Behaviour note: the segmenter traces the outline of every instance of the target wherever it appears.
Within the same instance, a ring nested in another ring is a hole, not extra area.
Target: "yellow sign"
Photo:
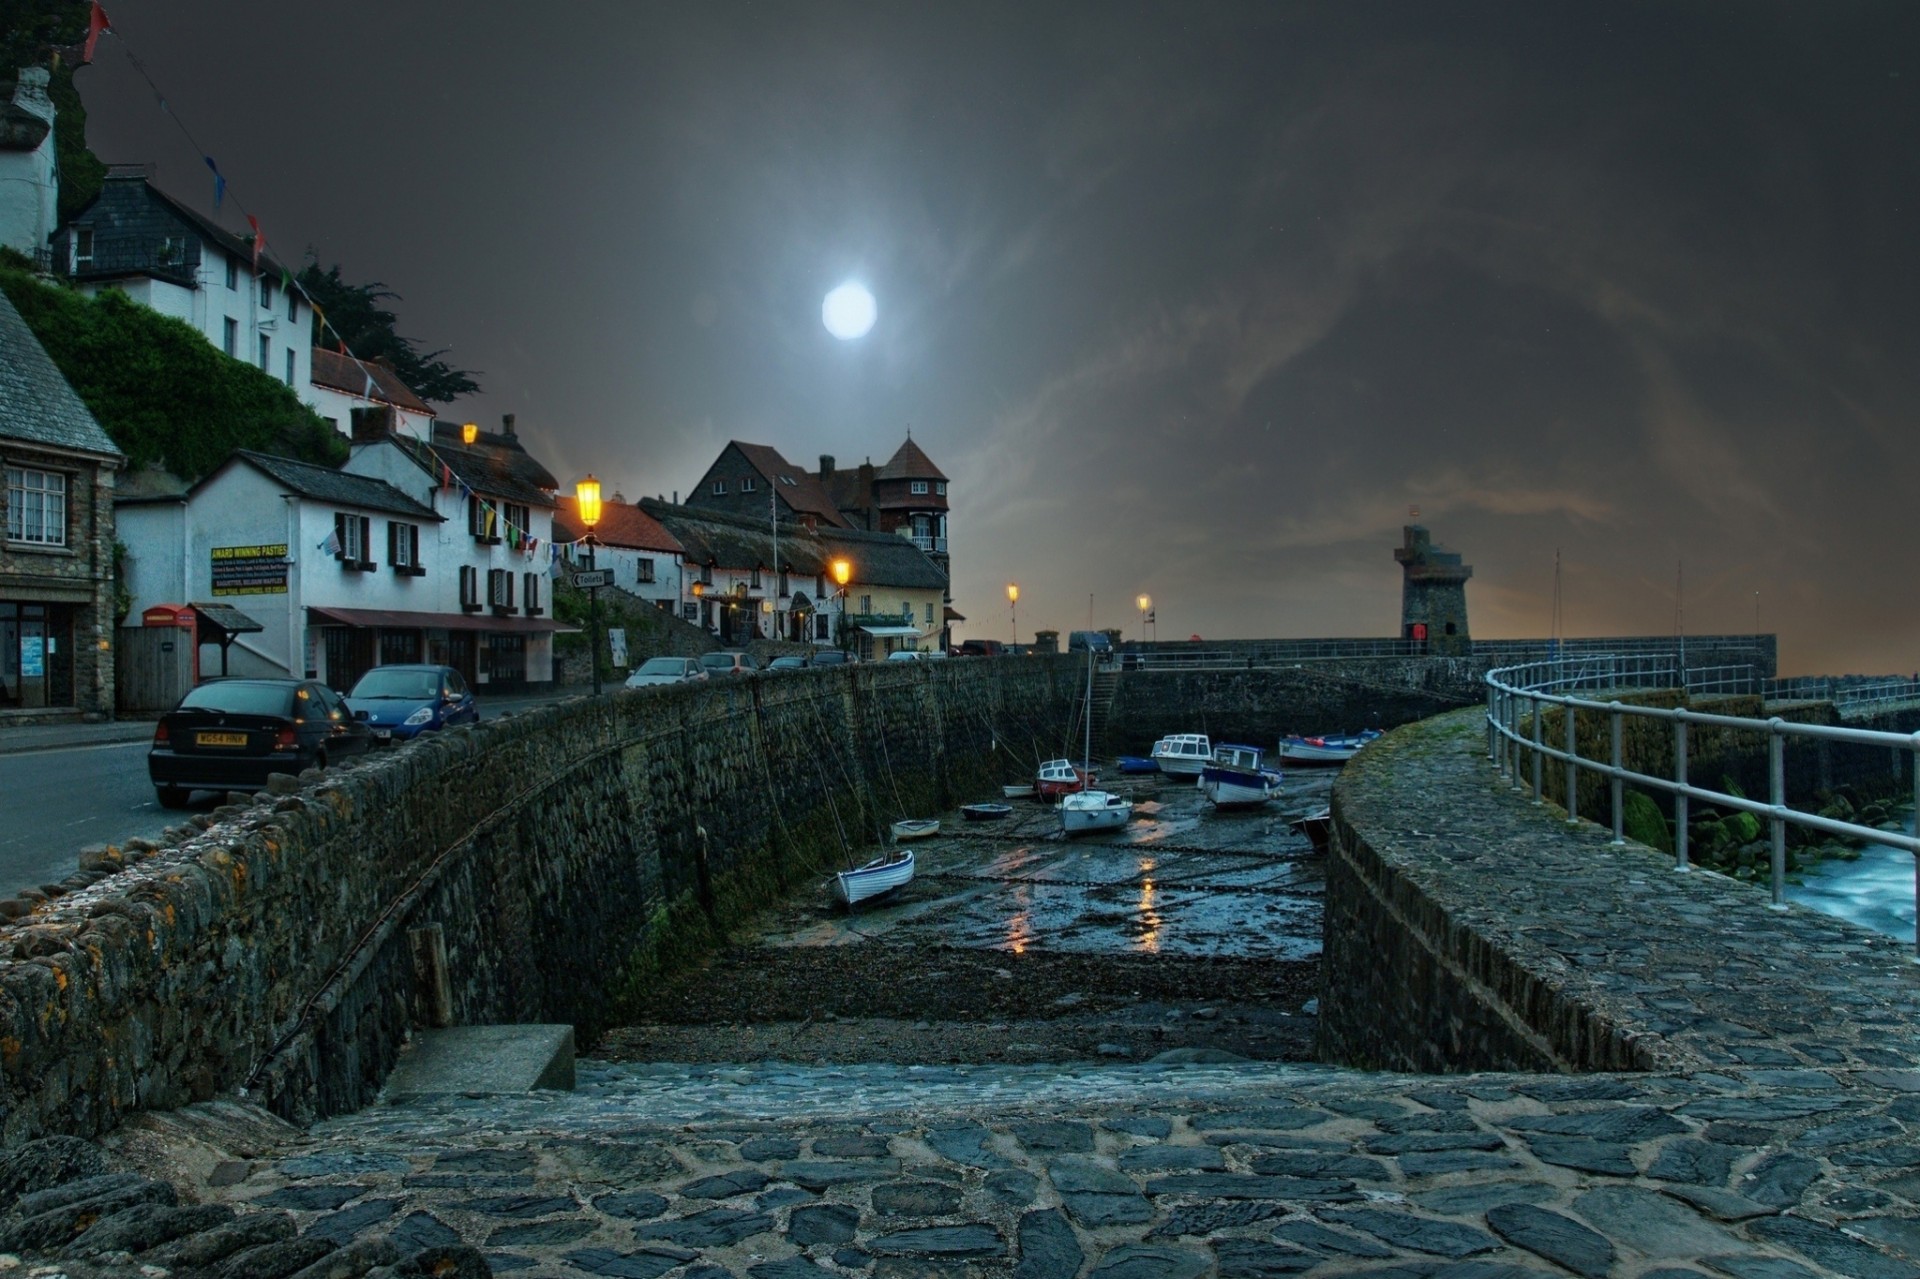
[[[288,543],[211,548],[211,592],[214,597],[287,593]]]

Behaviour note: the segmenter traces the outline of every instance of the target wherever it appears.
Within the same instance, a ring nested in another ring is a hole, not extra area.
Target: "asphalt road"
[[[149,738],[144,728],[140,739],[0,754],[0,897],[64,879],[76,869],[78,852],[86,846],[138,837],[154,837],[196,811],[211,811],[223,798],[213,792],[196,792],[188,811],[170,811],[159,808],[144,764]],[[554,699],[550,694],[484,701],[481,712],[488,717],[529,708]]]

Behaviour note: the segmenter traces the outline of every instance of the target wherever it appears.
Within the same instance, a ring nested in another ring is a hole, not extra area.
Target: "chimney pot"
[[[835,472],[835,460],[833,456],[822,454],[820,458],[820,478],[824,481],[832,478]]]
[[[508,413],[502,416],[503,433],[507,438],[515,438],[515,426],[516,414]]]
[[[375,443],[383,439],[395,428],[395,411],[391,405],[377,405],[370,407],[355,407],[350,410],[351,428],[351,441],[355,444]]]

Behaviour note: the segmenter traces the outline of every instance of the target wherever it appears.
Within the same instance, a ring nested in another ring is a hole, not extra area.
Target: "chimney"
[[[351,409],[351,443],[357,444],[377,443],[395,429],[395,410],[390,404],[363,408],[357,407]]]
[[[515,438],[515,414],[507,413],[502,416],[503,433],[509,440]]]
[[[678,498],[678,492],[677,490],[673,492],[672,504],[676,506],[679,505]]]
[[[34,67],[18,68],[14,104],[51,125],[55,117],[55,109],[48,95],[50,73],[45,67]]]
[[[824,482],[831,479],[835,472],[835,461],[832,455],[820,455],[819,478]]]

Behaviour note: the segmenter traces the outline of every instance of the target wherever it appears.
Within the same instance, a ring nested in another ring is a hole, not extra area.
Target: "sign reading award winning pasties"
[[[214,597],[229,596],[283,594],[288,590],[287,543],[211,548],[211,592]]]

